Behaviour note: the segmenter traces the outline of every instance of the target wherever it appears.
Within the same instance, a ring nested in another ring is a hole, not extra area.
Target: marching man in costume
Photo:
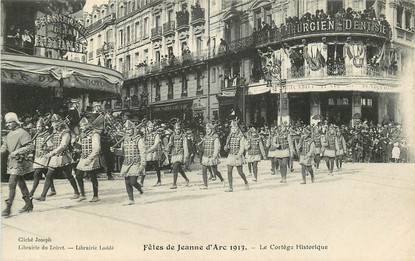
[[[336,155],[336,165],[338,170],[342,170],[342,168],[343,158],[346,153],[345,153],[347,150],[345,138],[344,138],[339,129],[337,129],[336,136],[336,142],[337,146]]]
[[[200,189],[208,189],[208,182],[207,171],[210,167],[215,176],[218,176],[224,187],[224,180],[220,172],[218,171],[217,166],[219,162],[220,142],[219,137],[215,132],[215,127],[212,123],[207,123],[205,127],[206,129],[206,134],[203,139],[201,149],[203,150],[203,154],[201,162],[202,166],[202,171],[204,186]]]
[[[297,146],[300,159],[301,170],[303,182],[300,184],[306,184],[306,176],[307,172],[310,173],[312,184],[314,181],[314,175],[312,167],[314,163],[314,157],[315,149],[314,140],[311,136],[311,132],[309,129],[305,128],[303,130],[303,135],[300,139],[298,146]]]
[[[18,185],[25,201],[25,206],[19,211],[20,213],[33,211],[33,206],[24,177],[25,174],[32,172],[31,163],[23,157],[32,150],[30,143],[32,141],[29,133],[20,127],[21,123],[15,113],[9,111],[5,116],[6,127],[11,130],[9,131],[0,150],[2,155],[4,152],[9,154],[7,162],[7,173],[10,174],[9,185],[9,196],[6,200],[6,209],[2,212],[2,216],[9,217],[16,192],[16,186]]]
[[[225,192],[233,192],[233,179],[232,172],[234,167],[236,167],[239,174],[243,180],[245,184],[245,189],[248,190],[249,188],[248,182],[242,168],[244,163],[244,158],[243,154],[245,150],[246,145],[246,141],[244,135],[242,134],[236,121],[231,121],[231,132],[228,137],[224,149],[229,152],[227,160],[227,167],[229,187]]]
[[[171,189],[177,189],[177,185],[178,171],[186,181],[186,186],[189,186],[189,180],[183,170],[181,165],[185,164],[186,160],[189,156],[188,148],[187,143],[187,139],[185,135],[182,131],[182,126],[181,128],[180,122],[176,122],[174,126],[174,133],[170,136],[170,140],[168,146],[169,151],[171,151],[171,160],[173,175],[173,183]]]
[[[287,130],[287,126],[279,126],[279,131],[275,139],[274,140],[274,144],[273,144],[276,149],[275,156],[277,159],[280,167],[281,179],[280,183],[286,183],[286,179],[289,160],[293,157],[294,149],[292,138],[290,134]]]
[[[257,180],[258,168],[258,162],[262,160],[261,159],[265,158],[265,151],[262,140],[255,128],[252,127],[248,132],[247,139],[247,143],[246,160],[249,166],[253,167],[252,168],[254,177],[253,177],[252,181],[256,182]]]
[[[326,137],[325,140],[322,145],[324,146],[324,156],[326,160],[326,164],[329,171],[329,175],[333,175],[334,163],[335,158],[336,154],[336,149],[337,145],[336,140],[336,132],[334,128],[330,127]]]
[[[99,201],[98,194],[98,182],[97,175],[100,168],[100,162],[99,158],[101,147],[100,134],[92,129],[92,125],[90,124],[86,118],[82,118],[79,124],[81,132],[79,140],[81,147],[81,157],[77,165],[76,169],[76,179],[78,183],[80,189],[81,195],[78,201],[82,201],[86,199],[85,194],[83,177],[88,174],[92,183],[93,189],[93,197],[89,202],[95,202]]]
[[[315,147],[315,155],[314,159],[316,168],[318,170],[321,159],[322,147],[322,137],[321,131],[318,126],[315,126],[313,129],[312,137],[314,141]]]
[[[278,169],[278,161],[276,157],[277,152],[276,151],[277,149],[274,144],[276,144],[277,135],[276,132],[277,131],[276,128],[272,127],[271,127],[269,136],[267,140],[266,145],[269,149],[268,154],[268,158],[270,158],[271,164],[271,175],[275,175]]]
[[[34,180],[32,188],[30,192],[30,197],[33,197],[35,191],[38,186],[40,179],[42,175],[47,173],[48,158],[45,157],[48,151],[46,149],[46,143],[50,137],[48,132],[45,127],[45,121],[41,117],[36,124],[37,133],[34,138],[34,143],[35,155],[34,159],[33,168],[35,170],[34,175]],[[54,185],[53,180],[51,180],[51,192],[48,196],[56,195],[56,191]]]
[[[37,197],[36,200],[45,201],[47,192],[51,186],[53,175],[57,170],[61,170],[69,181],[71,185],[74,190],[74,194],[70,199],[78,199],[80,195],[78,189],[75,179],[72,175],[72,161],[71,152],[69,151],[69,147],[71,140],[70,130],[59,115],[54,114],[51,119],[53,130],[52,137],[48,142],[50,146],[50,151],[44,156],[49,159],[48,170],[46,177],[43,191],[40,197]]]
[[[147,121],[147,128],[145,137],[146,155],[147,166],[150,164],[155,166],[155,168],[157,176],[157,182],[155,186],[161,186],[161,178],[160,165],[161,149],[161,145],[160,143],[161,141],[159,133],[154,129],[154,125],[151,121]],[[141,179],[141,183],[143,186],[145,175],[142,175]]]
[[[124,154],[124,161],[120,170],[120,174],[124,175],[127,194],[129,199],[122,205],[131,205],[135,203],[134,200],[133,187],[137,189],[143,195],[142,187],[137,181],[139,176],[145,171],[146,161],[146,153],[144,139],[139,135],[135,135],[135,127],[134,123],[128,120],[124,124],[126,135],[121,146],[122,150],[117,150],[116,154]],[[116,150],[112,146],[111,151]]]

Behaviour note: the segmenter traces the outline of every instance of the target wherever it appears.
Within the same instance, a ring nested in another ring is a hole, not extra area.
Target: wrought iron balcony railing
[[[199,21],[204,21],[205,19],[205,9],[203,8],[194,8],[191,13],[191,20],[192,24]]]
[[[160,26],[156,26],[158,27],[152,28],[151,33],[151,38],[154,39],[158,37],[161,37],[162,33],[162,27]]]
[[[170,21],[163,24],[163,30],[164,34],[173,33],[174,33],[175,27],[175,21]]]

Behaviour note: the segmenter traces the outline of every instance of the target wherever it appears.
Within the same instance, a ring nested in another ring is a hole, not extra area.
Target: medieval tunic
[[[83,171],[89,171],[101,168],[99,157],[101,148],[100,136],[98,132],[94,131],[89,131],[89,132],[81,134],[80,142],[81,146],[81,157],[77,166],[77,169]]]
[[[51,138],[48,142],[51,146],[52,151],[47,154],[49,154],[54,155],[50,158],[48,167],[49,166],[53,168],[56,168],[68,165],[72,163],[72,159],[71,154],[68,147],[70,143],[71,139],[70,131],[65,129],[59,132],[53,133]]]
[[[227,165],[230,166],[242,166],[244,163],[243,153],[245,149],[245,144],[246,142],[244,137],[243,134],[239,133],[240,134],[231,134],[228,138],[227,147],[228,145],[229,153],[227,159]]]
[[[160,136],[157,131],[153,131],[153,132],[147,134],[145,137],[146,157],[146,161],[156,161],[160,160],[161,156]]]
[[[322,147],[321,136],[318,134],[314,135],[313,134],[313,138],[315,146],[315,154],[320,154],[322,151]]]
[[[276,157],[277,154],[276,149],[277,149],[275,145],[277,142],[276,143],[277,135],[275,134],[271,134],[267,142],[267,147],[269,147],[268,156],[269,158],[273,158]]]
[[[34,158],[33,169],[42,169],[47,168],[48,162],[48,158],[44,157],[47,153],[48,152],[45,147],[47,139],[49,136],[49,132],[45,131],[38,134],[37,135],[34,141],[34,145],[35,153]]]
[[[336,148],[337,148],[336,152],[336,156],[346,155],[345,154],[345,153],[347,150],[346,143],[344,137],[342,136],[338,137],[337,135],[336,140]]]
[[[123,143],[122,148],[124,155],[124,161],[121,168],[120,173],[125,176],[139,176],[144,170],[146,163],[146,153],[144,141],[141,137],[135,136],[130,137],[126,137]]]
[[[334,158],[336,154],[336,136],[334,135],[328,135],[326,139],[326,142],[322,145],[325,146],[324,155],[324,156],[332,158]]]
[[[293,150],[292,140],[291,136],[286,131],[275,136],[274,141],[273,139],[274,144],[273,144],[276,149],[274,153],[274,157],[279,158],[283,158],[290,157],[290,155]]]
[[[170,138],[169,148],[170,146],[171,148],[171,163],[174,164],[175,162],[179,162],[183,164],[185,163],[185,158],[187,158],[189,154],[188,151],[187,140],[184,134],[183,133],[179,134],[173,133]]]
[[[262,158],[265,158],[265,152],[264,147],[262,141],[260,137],[251,137],[247,139],[247,144],[246,161],[249,163],[261,161]]]
[[[7,173],[13,175],[24,175],[33,171],[31,162],[27,161],[24,157],[19,157],[19,153],[23,155],[31,151],[31,146],[28,144],[32,141],[29,133],[21,128],[17,129],[9,132],[7,135],[1,148],[1,153],[6,153],[4,152],[13,153],[13,152],[17,153],[16,157],[8,157],[7,166]]]
[[[303,139],[300,140],[299,148],[299,160],[300,164],[302,164],[306,166],[311,166],[314,164],[315,144],[314,139],[310,137]]]
[[[218,157],[220,150],[220,143],[219,136],[216,134],[210,135],[206,134],[203,140],[203,146],[202,151],[203,149],[203,154],[201,164],[205,166],[214,166],[219,164],[219,160]]]

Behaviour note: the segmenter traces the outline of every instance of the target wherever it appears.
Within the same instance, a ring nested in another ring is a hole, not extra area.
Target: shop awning
[[[120,90],[123,83],[123,77],[121,73],[104,67],[76,62],[64,60],[53,59],[41,57],[10,54],[2,54],[1,67],[1,84],[15,84],[48,88],[50,87],[55,88],[78,88],[106,92],[116,94],[120,94]]]

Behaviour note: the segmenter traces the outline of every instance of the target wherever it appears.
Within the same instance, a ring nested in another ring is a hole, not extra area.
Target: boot
[[[24,207],[23,208],[19,210],[19,213],[27,212],[31,212],[33,209],[33,205],[31,196],[30,198],[28,198],[25,196],[22,198],[24,199],[26,203]]]
[[[10,216],[11,210],[11,206],[12,206],[11,202],[7,199],[6,201],[5,199],[6,205],[7,205],[5,210],[2,211],[2,215],[3,217],[7,217]]]

